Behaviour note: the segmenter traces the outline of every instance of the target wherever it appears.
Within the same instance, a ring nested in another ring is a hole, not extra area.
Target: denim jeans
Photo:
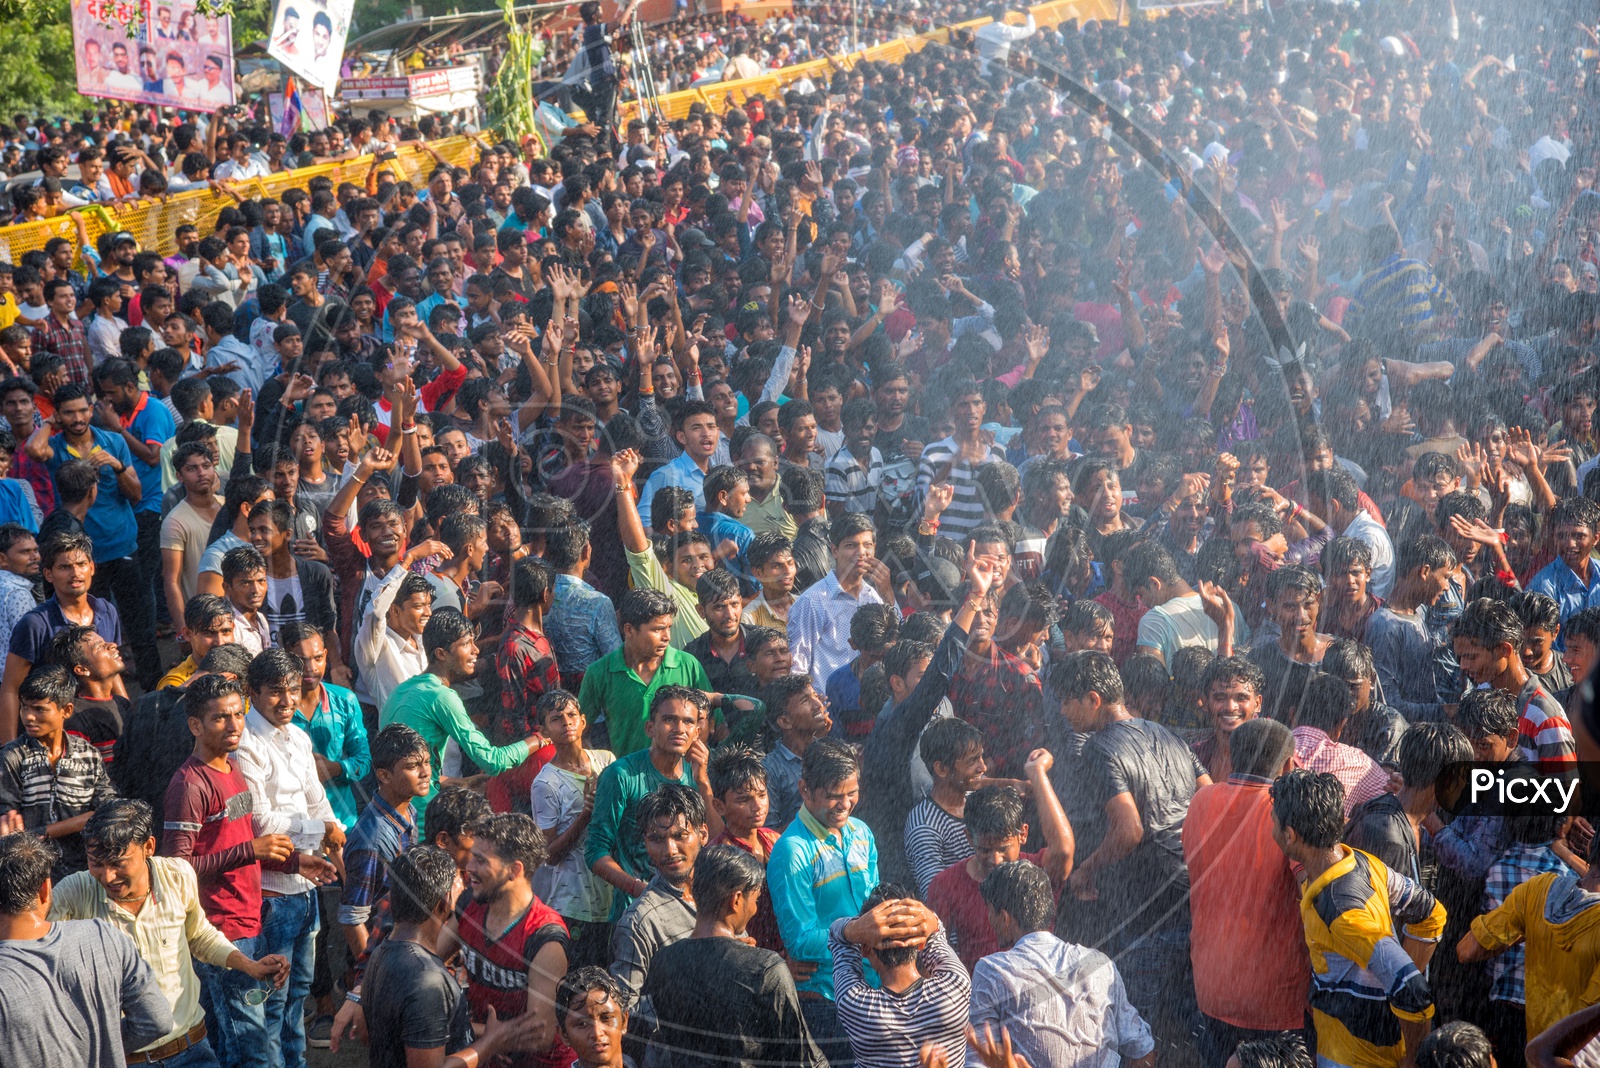
[[[247,1004],[245,997],[250,990],[261,988],[260,983],[244,973],[195,961],[194,966],[202,984],[202,1005],[205,1010],[209,1045],[224,1068],[272,1068],[275,1062],[274,1049],[276,1044],[269,1039],[265,1019],[265,1006]],[[261,936],[232,939],[234,946],[247,957],[256,958],[261,952]]]
[[[220,1062],[210,1043],[209,1038],[205,1038],[177,1054],[153,1063],[165,1068],[220,1068]]]
[[[1180,1051],[1187,1056],[1192,1056],[1198,1011],[1195,999],[1190,952],[1190,924],[1186,921],[1143,933],[1121,929],[1112,934],[1107,948],[1123,980],[1128,997],[1149,1025],[1156,1042],[1170,1053]],[[1172,1056],[1157,1055],[1157,1060],[1172,1063]]]
[[[303,1015],[304,1001],[311,988],[314,971],[316,933],[320,930],[320,914],[316,890],[298,894],[263,898],[260,949],[261,954],[282,954],[290,963],[290,974],[285,986],[271,995],[264,1006],[266,1027],[279,1049],[279,1064],[284,1068],[305,1068],[306,1035]]]
[[[831,1068],[856,1068],[854,1054],[847,1035],[839,1021],[835,1004],[832,1000],[812,997],[801,997],[800,1004],[802,1015],[812,1039],[821,1051]]]

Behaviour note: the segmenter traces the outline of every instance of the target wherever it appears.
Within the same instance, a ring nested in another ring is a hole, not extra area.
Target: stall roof
[[[433,17],[381,27],[348,42],[345,54],[393,51],[404,55],[421,48],[447,43],[458,43],[466,47],[504,24],[504,14],[498,7],[488,10]],[[519,19],[541,22],[557,17],[570,8],[564,1],[515,6],[514,12]]]

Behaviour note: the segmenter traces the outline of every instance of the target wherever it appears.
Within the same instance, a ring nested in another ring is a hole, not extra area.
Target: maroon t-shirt
[[[261,894],[260,866],[253,851],[252,792],[231,756],[226,774],[212,768],[193,755],[176,771],[165,795],[163,855],[186,859],[196,871],[200,901],[208,919],[229,939],[250,938],[260,934]],[[293,857],[287,863],[273,866],[292,871]]]
[[[980,891],[980,885],[966,871],[967,859],[954,863],[933,878],[926,893],[926,903],[939,917],[960,958],[970,974],[977,961],[1000,948],[988,918],[987,908]],[[1021,853],[1018,859],[1042,866],[1043,851],[1033,854]],[[1061,888],[1055,887],[1058,896]]]

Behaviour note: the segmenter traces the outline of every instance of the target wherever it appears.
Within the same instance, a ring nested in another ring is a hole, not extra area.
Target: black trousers
[[[597,80],[592,86],[574,85],[571,90],[572,98],[585,112],[589,122],[601,128],[602,145],[615,148],[614,127],[618,85],[614,79]]]
[[[136,680],[146,692],[153,691],[160,676],[159,655],[155,636],[154,599],[151,585],[136,556],[97,562],[91,591],[98,596],[114,598],[123,630],[124,644],[131,654],[124,657],[133,666]]]

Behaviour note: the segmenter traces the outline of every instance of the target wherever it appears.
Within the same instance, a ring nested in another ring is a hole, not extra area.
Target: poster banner
[[[77,90],[81,95],[210,112],[236,103],[230,18],[199,14],[191,0],[145,0],[141,3],[112,0],[72,0],[71,11],[75,51]]]
[[[277,0],[272,23],[268,53],[301,79],[303,85],[332,91],[338,82],[346,39],[350,28],[353,0]]]
[[[301,131],[314,131],[328,129],[329,118],[326,98],[321,90],[307,87],[303,89],[295,87],[292,78],[284,93],[268,93],[267,98],[273,129],[288,138]]]

